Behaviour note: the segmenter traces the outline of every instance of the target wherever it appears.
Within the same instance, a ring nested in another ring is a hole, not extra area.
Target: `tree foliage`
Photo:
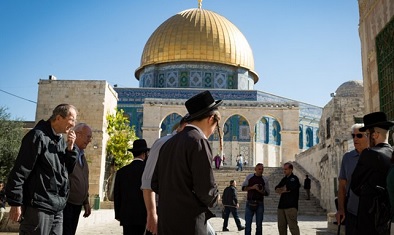
[[[23,122],[16,120],[11,120],[10,115],[5,107],[0,107],[0,180],[6,180],[13,166],[18,153],[23,135],[24,134],[23,129]]]
[[[108,114],[107,117],[108,124],[107,131],[109,135],[109,139],[107,143],[106,151],[108,156],[112,157],[114,161],[116,169],[118,169],[129,163],[133,158],[132,153],[127,149],[131,148],[132,142],[137,138],[135,133],[134,126],[130,128],[130,122],[126,116],[124,115],[124,111],[121,109],[117,109],[115,115]]]

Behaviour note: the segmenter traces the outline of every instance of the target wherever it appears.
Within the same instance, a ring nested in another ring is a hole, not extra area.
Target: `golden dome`
[[[258,80],[258,76],[254,71],[254,60],[252,51],[246,39],[237,27],[224,17],[214,12],[197,8],[183,11],[173,16],[160,25],[149,38],[144,48],[141,58],[141,64],[135,73],[138,80],[139,75],[143,68],[148,65],[172,62],[207,62],[231,65],[244,68],[250,71],[254,79],[255,84]]]

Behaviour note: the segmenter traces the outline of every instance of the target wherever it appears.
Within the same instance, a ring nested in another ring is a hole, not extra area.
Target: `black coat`
[[[147,214],[143,197],[143,193],[141,189],[141,179],[145,166],[145,162],[140,160],[134,160],[128,165],[123,167],[117,171],[115,179],[114,192],[114,199],[115,219],[120,220],[120,225],[124,226],[137,225],[146,225],[146,220]]]
[[[393,151],[392,147],[388,144],[381,143],[371,148],[365,149],[361,154],[358,162],[352,175],[351,188],[355,194],[359,196],[359,203],[357,219],[358,219],[358,234],[372,235],[378,233],[375,231],[374,224],[373,215],[368,212],[372,206],[373,199],[376,195],[374,189],[377,185],[386,188],[386,179],[390,165],[390,159]]]
[[[298,210],[299,193],[299,189],[301,185],[297,176],[296,177],[293,173],[287,177],[285,176],[275,188],[275,189],[280,188],[286,186],[286,190],[290,192],[283,193],[281,194],[278,206],[278,209],[282,209],[295,208]]]
[[[20,149],[13,168],[9,175],[6,187],[6,196],[9,205],[14,206],[32,206],[51,213],[63,210],[66,204],[69,193],[68,177],[68,173],[72,171],[75,165],[77,153],[76,148],[72,151],[67,151],[67,145],[63,137],[54,134],[49,121],[41,120],[37,125],[24,136]]]
[[[159,234],[195,234],[197,230],[202,230],[204,229],[196,226],[196,219],[205,213],[210,216],[204,218],[208,219],[212,214],[207,208],[213,205],[217,198],[218,192],[211,165],[213,156],[211,148],[207,139],[203,138],[196,128],[187,125],[182,131],[170,139],[162,146],[153,176],[152,181],[152,189],[159,194],[158,214]]]

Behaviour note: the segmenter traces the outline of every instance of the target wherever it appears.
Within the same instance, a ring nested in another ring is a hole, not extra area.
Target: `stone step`
[[[241,190],[241,186],[247,175],[254,173],[254,167],[245,167],[243,171],[235,171],[235,167],[224,167],[218,170],[214,168],[214,174],[216,183],[218,186],[219,192],[222,196],[223,191],[229,184],[230,180],[237,180],[238,199],[240,206],[239,211],[242,212],[245,210],[245,206],[247,194],[247,192]],[[280,181],[284,177],[282,168],[278,167],[265,167],[263,175],[268,178],[270,185],[270,189],[271,195],[265,198],[265,213],[270,214],[276,214],[278,203],[279,203],[280,195],[275,193],[275,187]],[[299,209],[299,214],[304,215],[327,215],[324,209],[320,207],[318,199],[311,195],[311,200],[304,200],[306,197],[304,190],[301,188],[300,192]],[[219,208],[214,210],[216,214],[220,214],[221,209],[220,205]],[[221,202],[218,203],[221,205]]]

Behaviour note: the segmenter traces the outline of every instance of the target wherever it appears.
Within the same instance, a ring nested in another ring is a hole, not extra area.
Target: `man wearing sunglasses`
[[[363,119],[365,126],[359,130],[366,132],[370,142],[370,147],[364,150],[361,155],[352,175],[352,181],[350,186],[353,192],[359,196],[359,204],[357,218],[357,230],[355,234],[365,235],[378,234],[388,234],[389,228],[389,222],[390,218],[385,218],[385,211],[389,216],[389,201],[386,189],[386,179],[390,165],[390,159],[393,151],[392,147],[388,144],[389,130],[394,124],[393,120],[388,122],[385,112],[374,112],[364,116]]]
[[[345,222],[346,226],[346,234],[355,234],[355,228],[357,221],[358,196],[354,194],[350,188],[351,178],[353,172],[359,159],[359,157],[362,151],[369,146],[369,141],[367,137],[365,132],[361,132],[360,128],[364,127],[364,124],[356,123],[351,128],[351,135],[355,149],[348,152],[344,154],[339,175],[338,204],[338,210],[336,214],[337,223],[341,223]]]

